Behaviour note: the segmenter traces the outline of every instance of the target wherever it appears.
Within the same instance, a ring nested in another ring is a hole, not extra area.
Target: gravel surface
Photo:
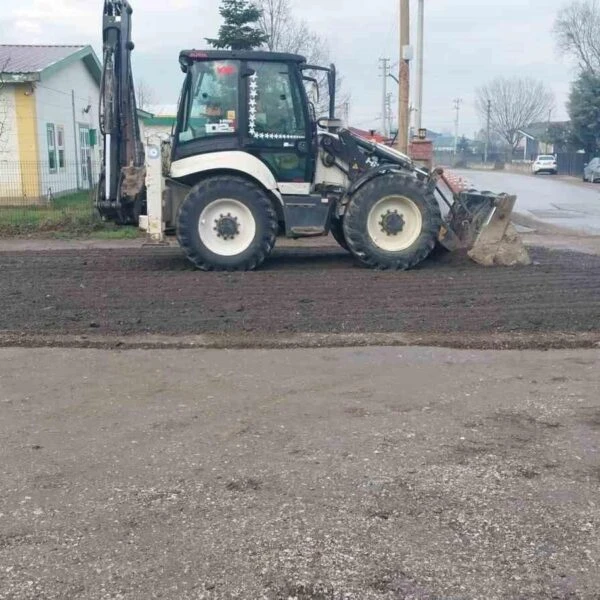
[[[304,600],[476,600],[598,600],[600,592],[600,396],[600,351],[504,352],[375,348],[262,351],[112,351],[41,349],[1,349],[0,354],[0,599],[5,600],[299,599]]]
[[[215,334],[249,339],[264,335],[286,335],[304,333],[352,334],[357,333],[406,333],[433,336],[443,334],[461,335],[465,344],[472,338],[476,348],[484,335],[519,333],[543,336],[548,333],[576,334],[600,331],[600,256],[538,249],[532,251],[536,264],[531,267],[485,269],[458,254],[443,254],[426,262],[420,269],[405,273],[378,272],[358,267],[347,253],[332,247],[315,249],[282,247],[261,270],[253,273],[204,273],[193,270],[178,248],[162,248],[0,253],[0,335],[75,335],[165,334],[170,335]]]

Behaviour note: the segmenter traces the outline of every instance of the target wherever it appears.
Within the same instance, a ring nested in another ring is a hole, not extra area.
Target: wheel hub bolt
[[[212,229],[217,232],[217,236],[226,240],[234,239],[239,233],[239,223],[237,217],[231,215],[231,212],[226,215],[221,214],[219,218],[215,220],[215,227]]]
[[[402,232],[406,224],[403,215],[399,214],[396,209],[392,210],[389,209],[382,217],[380,223],[381,231],[389,236],[395,236]]]

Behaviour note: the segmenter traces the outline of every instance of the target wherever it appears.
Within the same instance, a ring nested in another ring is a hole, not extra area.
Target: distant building
[[[520,144],[520,149],[522,150],[524,160],[534,160],[540,154],[552,154],[561,151],[561,148],[555,148],[553,144],[547,142],[549,130],[554,127],[562,127],[566,128],[570,125],[570,121],[552,122],[547,121],[543,122],[533,123],[518,132],[524,137]]]
[[[163,140],[168,140],[172,133],[177,117],[172,115],[154,115],[145,111],[138,110],[138,116],[140,120],[142,138],[145,144],[151,136],[157,136]]]
[[[72,46],[62,45],[46,46],[0,45],[0,119],[2,124],[0,142],[0,204],[44,201],[50,197],[78,190],[84,190],[97,183],[98,141],[98,111],[101,70],[101,65],[91,46]]]

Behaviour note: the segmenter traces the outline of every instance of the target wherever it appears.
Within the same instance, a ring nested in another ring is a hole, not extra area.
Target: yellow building
[[[98,110],[101,70],[101,65],[91,46],[18,46],[0,45],[0,205],[36,204],[70,192],[88,189],[97,182],[98,147],[95,143],[98,129]]]

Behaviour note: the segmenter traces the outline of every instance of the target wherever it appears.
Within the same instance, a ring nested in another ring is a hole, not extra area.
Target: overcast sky
[[[459,97],[464,100],[461,111],[461,133],[471,136],[481,126],[474,108],[474,89],[497,75],[531,76],[544,80],[556,95],[556,109],[552,118],[566,118],[565,105],[570,82],[574,77],[573,67],[556,52],[551,31],[556,12],[569,0],[426,0],[424,124],[428,129],[454,131],[453,99]],[[377,127],[381,122],[381,82],[378,69],[378,58],[387,57],[398,62],[398,0],[295,0],[295,13],[328,40],[332,57],[344,77],[344,89],[351,94],[351,121],[358,127]],[[159,103],[167,105],[177,102],[182,77],[177,60],[180,48],[204,47],[204,37],[216,35],[220,21],[217,0],[131,0],[134,10],[134,39],[136,43],[134,76],[145,80],[154,91]],[[0,40],[4,43],[91,44],[100,51],[102,0],[0,0]],[[418,1],[412,0],[414,12]]]

